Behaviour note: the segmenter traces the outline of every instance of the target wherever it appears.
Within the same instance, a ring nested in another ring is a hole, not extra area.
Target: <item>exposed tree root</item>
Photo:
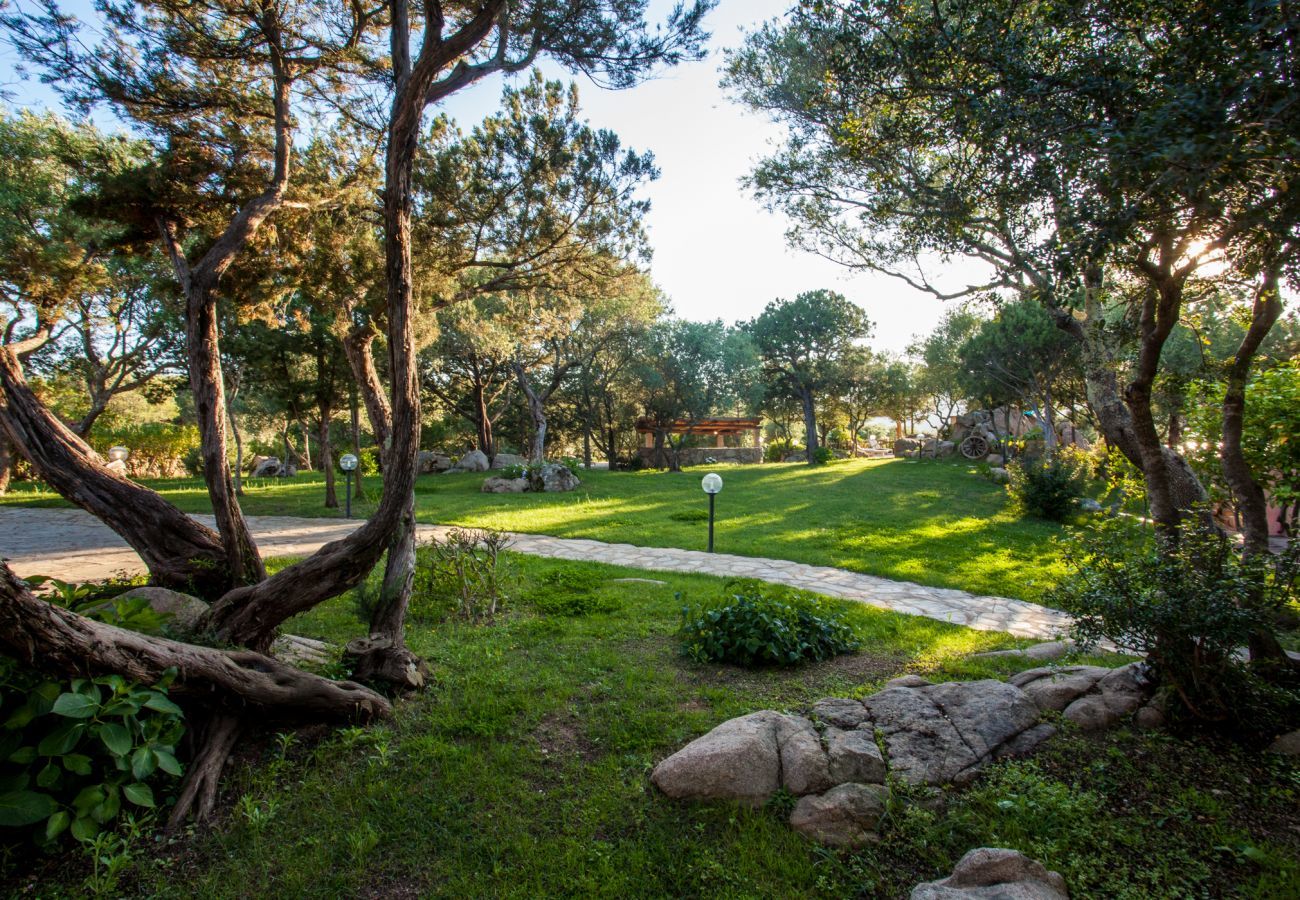
[[[195,740],[196,750],[183,783],[181,793],[168,819],[167,830],[175,830],[191,817],[197,822],[204,822],[210,819],[214,810],[222,772],[242,729],[241,718],[229,713],[219,712],[212,715],[205,726],[201,745]]]
[[[427,682],[430,672],[425,662],[403,645],[394,646],[390,635],[374,634],[369,637],[356,639],[347,644],[345,653],[352,661],[353,675],[362,682],[386,685],[398,691],[412,691],[421,689]]]

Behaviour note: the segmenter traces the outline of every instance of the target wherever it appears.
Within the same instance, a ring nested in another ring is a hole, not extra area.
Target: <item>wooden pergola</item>
[[[675,419],[668,422],[662,422],[646,417],[636,419],[635,427],[638,434],[643,435],[642,442],[643,446],[649,448],[654,446],[654,435],[658,432],[675,435],[715,435],[717,448],[725,447],[725,436],[730,435],[741,435],[753,432],[755,439],[755,446],[761,446],[762,418],[721,417],[693,419]]]

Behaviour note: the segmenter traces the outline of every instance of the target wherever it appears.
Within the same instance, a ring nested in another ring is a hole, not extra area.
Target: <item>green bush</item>
[[[775,439],[765,445],[763,457],[765,462],[779,462],[787,455],[791,453],[796,449],[792,441],[788,439]]]
[[[813,461],[817,464],[823,465],[832,461],[836,458],[833,450],[829,447],[824,445],[817,448],[813,455]]]
[[[184,729],[182,710],[167,698],[166,690],[174,672],[156,687],[141,686],[114,675],[92,679],[52,680],[26,668],[10,658],[0,656],[0,761],[0,826],[28,831],[38,844],[52,843],[66,831],[82,842],[93,840],[102,828],[113,823],[123,811],[123,803],[147,810],[158,805],[151,784],[161,775],[175,778],[182,773],[174,751]]]
[[[697,662],[718,662],[750,667],[773,665],[786,666],[827,659],[840,654],[854,652],[860,647],[853,630],[840,616],[826,611],[819,600],[809,595],[799,594],[777,596],[755,589],[750,592],[735,594],[727,604],[706,609],[687,607],[683,609],[680,637],[684,654]]]
[[[1274,633],[1279,613],[1296,600],[1300,548],[1278,558],[1242,560],[1233,542],[1213,527],[1186,527],[1177,544],[1161,540],[1140,524],[1116,518],[1075,537],[1066,556],[1072,575],[1047,596],[1048,602],[1075,614],[1074,635],[1085,646],[1104,640],[1144,654],[1165,693],[1172,719],[1221,729],[1236,738],[1256,742],[1293,727],[1300,718],[1300,684],[1286,666],[1274,671],[1253,666],[1238,654],[1256,636]]]
[[[1019,509],[1030,515],[1054,521],[1064,521],[1075,508],[1078,500],[1084,496],[1087,474],[1086,464],[1081,455],[1063,448],[1050,459],[1031,458],[1015,460],[1007,465],[1009,480],[1007,489]]]
[[[418,619],[439,618],[450,613],[472,621],[492,620],[505,598],[505,587],[510,574],[501,554],[510,542],[505,533],[489,530],[452,529],[443,539],[430,542],[418,551],[414,585],[410,608],[411,617]]]

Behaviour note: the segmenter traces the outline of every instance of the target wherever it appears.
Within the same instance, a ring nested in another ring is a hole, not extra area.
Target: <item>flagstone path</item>
[[[833,567],[807,565],[790,561],[668,548],[654,548],[514,532],[510,550],[537,556],[604,563],[649,570],[757,578],[901,612],[986,630],[1007,632],[1020,637],[1053,638],[1068,629],[1069,617],[1063,612],[1021,601],[880,578]],[[50,575],[70,582],[101,579],[118,573],[135,574],[144,570],[139,558],[114,532],[82,510],[0,507],[0,555],[19,576]],[[304,556],[331,541],[342,538],[362,523],[358,520],[276,517],[249,517],[250,525],[263,556]],[[419,539],[426,540],[446,533],[447,526],[418,525]],[[212,527],[212,516],[194,516]]]

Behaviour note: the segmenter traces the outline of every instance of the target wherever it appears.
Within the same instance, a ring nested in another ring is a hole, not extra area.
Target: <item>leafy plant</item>
[[[124,800],[132,806],[151,810],[157,804],[151,784],[160,775],[176,777],[182,773],[174,751],[184,730],[183,713],[166,695],[174,671],[154,688],[132,683],[117,675],[64,682],[45,678],[7,657],[0,657],[0,798],[0,826],[31,829],[37,843],[51,843],[67,830],[79,841],[90,841],[121,814]]]
[[[1027,514],[1053,521],[1064,521],[1074,509],[1078,500],[1084,496],[1087,471],[1085,462],[1079,454],[1063,447],[1051,459],[1029,458],[1015,460],[1007,465],[1009,480],[1007,489],[1019,508]]]
[[[826,659],[858,650],[860,645],[852,628],[838,615],[828,612],[818,598],[800,593],[777,597],[756,588],[749,592],[736,594],[724,605],[708,608],[683,607],[680,634],[683,654],[698,662],[719,662],[751,667],[772,665],[785,666]]]
[[[823,465],[835,460],[835,455],[832,449],[826,446],[819,446],[813,454],[813,459],[816,464]]]
[[[123,598],[119,595],[142,583],[143,579],[117,579],[96,583],[92,582],[79,584],[71,583],[47,576],[33,576],[24,580],[33,589],[45,587],[44,598],[79,615],[143,633],[158,634],[167,618],[153,609],[148,600],[142,597]]]
[[[505,567],[501,565],[501,555],[510,542],[505,533],[489,530],[451,529],[443,540],[430,542],[417,557],[416,588],[412,596],[411,613],[414,617],[427,617],[445,611],[449,605],[453,613],[472,621],[490,620],[495,616],[504,597]]]
[[[1187,527],[1176,544],[1158,538],[1140,525],[1116,519],[1074,537],[1067,559],[1073,574],[1048,596],[1048,602],[1075,613],[1074,635],[1084,646],[1107,640],[1144,654],[1169,697],[1171,711],[1178,717],[1215,725],[1240,738],[1264,738],[1292,726],[1300,715],[1300,684],[1291,679],[1267,680],[1238,654],[1254,637],[1274,631],[1277,614],[1295,600],[1300,572],[1300,549],[1274,559],[1243,559],[1227,537],[1212,527]]]

